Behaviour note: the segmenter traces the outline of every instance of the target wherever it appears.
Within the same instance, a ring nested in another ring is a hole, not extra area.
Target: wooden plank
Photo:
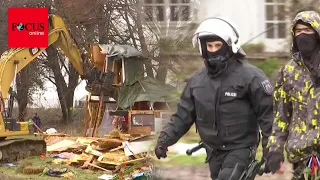
[[[91,107],[92,112],[93,112],[92,114],[93,120],[90,125],[90,129],[89,127],[90,131],[92,128],[91,135],[90,137],[94,137],[94,133],[95,129],[94,129],[96,125],[97,121],[98,114],[99,102],[98,104],[96,103],[92,103],[93,105]]]
[[[124,146],[119,146],[119,147],[109,150],[109,152],[113,152],[124,148]]]
[[[119,74],[119,62],[118,61],[114,61],[113,64],[113,71],[115,75],[114,78],[114,84],[118,84],[116,85],[120,84],[119,81],[120,81]]]
[[[136,163],[144,160],[147,158],[140,158],[138,159],[130,160],[123,163],[121,163],[121,165],[125,165],[133,163]]]
[[[108,170],[97,165],[91,163],[87,163],[88,165],[99,169],[105,171],[109,172],[110,173],[113,171]]]
[[[124,176],[125,174],[124,175],[126,166],[123,164],[120,165],[119,179],[120,180],[125,180]]]
[[[151,134],[152,128],[153,127],[147,126],[132,126],[130,130],[129,129],[129,134],[140,134],[147,135]]]
[[[133,110],[129,112],[132,114],[154,114],[154,111],[150,110]]]
[[[118,162],[106,161],[99,161],[99,163],[112,165],[116,165],[117,166],[122,164]]]
[[[63,140],[61,141],[49,146],[47,146],[47,152],[54,151],[60,151],[60,149],[66,149],[71,146],[77,143],[74,141],[67,140]]]
[[[105,70],[104,69],[106,53],[102,53],[101,50],[101,49],[98,44],[93,44],[89,45],[90,54],[91,56],[91,60],[96,67],[101,71]]]
[[[32,119],[31,121],[36,128],[40,133],[39,134],[41,135],[45,133],[36,125],[36,124]]]
[[[132,121],[131,110],[129,110],[128,113],[128,134],[132,134],[130,132],[132,128]]]
[[[102,90],[100,94],[100,99],[98,109],[98,114],[97,119],[94,126],[93,132],[93,136],[94,138],[97,134],[98,127],[100,124],[103,117],[102,117],[101,113],[105,112],[101,110],[103,109],[102,108],[104,103],[103,101],[104,93]]]
[[[88,100],[91,95],[91,92],[88,93],[90,94],[86,96],[86,103],[84,107],[85,109],[85,125],[84,132],[83,136],[86,137],[87,135],[87,129],[89,128],[89,124],[92,118],[90,114],[91,114]]]

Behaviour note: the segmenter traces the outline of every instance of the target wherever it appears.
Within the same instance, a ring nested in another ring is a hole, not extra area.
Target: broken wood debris
[[[153,150],[151,146],[147,147],[142,147],[142,145],[150,145],[151,138],[144,139],[145,136],[139,135],[123,134],[115,130],[103,137],[80,137],[74,138],[66,137],[66,140],[59,136],[60,141],[55,140],[55,138],[49,137],[46,138],[48,146],[47,147],[47,154],[57,158],[52,161],[52,163],[59,164],[75,165],[81,168],[96,168],[104,171],[107,173],[118,173],[116,177],[122,178],[121,173],[127,167],[132,167],[137,164],[147,164],[144,168],[139,167],[139,169],[131,171],[136,173],[148,169],[147,165],[152,159],[150,154]],[[141,146],[140,150],[137,145]]]

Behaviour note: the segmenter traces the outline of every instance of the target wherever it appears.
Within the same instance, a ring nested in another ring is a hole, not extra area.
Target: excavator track
[[[43,140],[20,139],[7,139],[9,140],[4,140],[0,141],[0,163],[16,162],[22,159],[24,159],[30,156],[38,156],[41,154],[45,154],[46,152],[46,142]]]

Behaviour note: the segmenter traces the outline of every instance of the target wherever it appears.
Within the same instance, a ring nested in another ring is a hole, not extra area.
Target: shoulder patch
[[[260,85],[261,85],[263,90],[266,94],[271,95],[273,94],[274,89],[272,85],[268,79],[265,80],[261,82],[260,81]]]

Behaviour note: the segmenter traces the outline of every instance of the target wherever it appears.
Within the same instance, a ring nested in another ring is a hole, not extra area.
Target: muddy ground
[[[158,170],[158,174],[161,174],[162,180],[183,180],[209,180],[210,178],[208,166],[204,165],[200,165],[202,166],[198,166],[170,167],[162,168]],[[254,180],[280,180],[278,179],[285,180],[291,180],[292,174],[292,168],[291,164],[287,163],[285,163],[285,173],[281,175],[275,174],[265,174],[261,176],[257,176]]]
[[[206,165],[202,165],[200,166],[194,166],[174,167],[170,167],[162,168],[156,172],[159,172],[156,174],[160,174],[160,178],[156,178],[158,179],[165,180],[208,180],[210,179],[209,170],[207,166]],[[291,164],[287,163],[285,163],[285,172],[283,175],[271,174],[265,174],[262,176],[258,176],[254,179],[256,180],[291,180],[292,175]],[[0,179],[3,180],[22,180],[21,178],[9,177],[4,174],[0,172]],[[34,178],[30,178],[30,180],[32,179]]]

